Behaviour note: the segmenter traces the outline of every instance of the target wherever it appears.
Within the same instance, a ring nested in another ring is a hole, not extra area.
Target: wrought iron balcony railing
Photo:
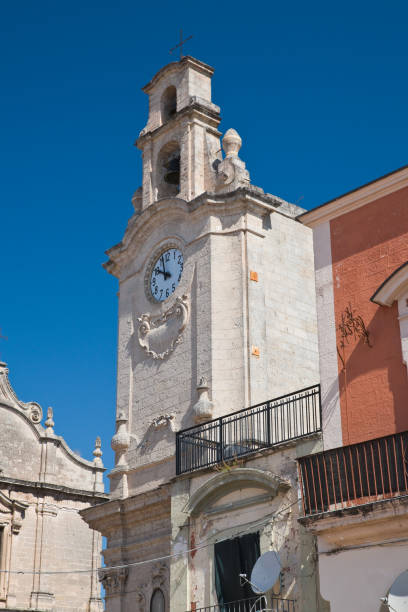
[[[308,516],[382,500],[408,495],[407,457],[408,441],[408,431],[380,438],[330,450],[304,457],[298,459],[302,494],[304,514]]]
[[[269,612],[295,612],[295,600],[283,599],[278,597],[261,595],[263,596],[253,597],[255,598],[239,600],[223,604],[217,604],[209,606],[197,608],[195,606],[190,612],[260,612],[266,610]]]
[[[177,474],[189,472],[243,456],[312,434],[321,430],[321,418],[320,385],[316,385],[301,390],[289,395],[282,396],[266,402],[181,431],[176,434],[176,468]]]

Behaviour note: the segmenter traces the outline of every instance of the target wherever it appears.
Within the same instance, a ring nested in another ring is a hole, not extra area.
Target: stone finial
[[[238,154],[242,144],[242,140],[237,131],[233,129],[229,129],[225,134],[222,143],[226,157],[217,165],[217,169],[216,192],[225,192],[232,191],[240,187],[248,187],[250,183],[249,173],[246,169],[246,163],[239,158]]]
[[[101,439],[98,435],[95,441],[95,448],[93,452],[94,457],[95,457],[93,461],[94,465],[99,466],[103,466],[103,463],[101,458],[103,453],[102,454],[101,447]]]
[[[127,424],[128,420],[122,412],[120,412],[116,420],[116,432],[111,441],[111,446],[114,451],[116,455],[116,468],[120,468],[127,469],[127,464],[125,458],[126,452],[130,444],[130,438],[129,434],[127,430]]]
[[[54,434],[54,432],[53,428],[55,424],[53,418],[53,411],[52,407],[48,407],[47,412],[47,418],[45,422],[46,429],[45,434],[46,432],[46,435]]]
[[[198,401],[194,404],[193,409],[194,419],[196,423],[201,423],[212,419],[213,415],[213,404],[209,398],[208,394],[209,388],[207,381],[205,377],[201,377],[198,386],[197,385]]]
[[[235,129],[229,128],[225,134],[222,140],[222,144],[225,154],[227,158],[232,157],[237,157],[240,149],[242,145],[242,140],[238,133]]]

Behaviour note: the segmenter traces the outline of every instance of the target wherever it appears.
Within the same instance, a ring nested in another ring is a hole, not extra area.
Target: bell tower
[[[86,521],[108,538],[105,553],[106,612],[156,611],[179,612],[216,602],[211,546],[189,556],[197,541],[238,533],[244,524],[271,514],[271,501],[275,508],[293,506],[285,496],[287,490],[295,491],[297,475],[293,450],[285,456],[258,445],[257,424],[249,427],[241,412],[224,431],[220,423],[236,412],[315,384],[318,378],[312,231],[295,220],[303,210],[251,184],[245,162],[239,157],[242,141],[236,129],[227,129],[220,143],[220,110],[211,100],[212,67],[194,58],[187,56],[162,68],[142,90],[149,96],[149,117],[136,142],[143,159],[142,185],[132,197],[134,211],[121,241],[107,251],[106,270],[119,280],[116,430],[111,441],[116,463],[110,477],[110,502],[86,511]],[[216,476],[216,460],[245,451],[245,447],[261,449],[253,470],[245,465],[246,459],[234,463],[237,490],[230,489],[229,467]],[[293,576],[301,574],[301,562],[291,563],[297,552],[291,549],[286,565],[293,564]],[[187,431],[185,450],[176,453],[178,441]],[[243,444],[227,438],[243,434]],[[214,477],[221,487],[213,498]],[[266,530],[260,546],[268,547]],[[288,528],[298,529],[294,517]],[[317,612],[306,604],[304,610]]]
[[[135,144],[143,153],[143,180],[142,197],[138,204],[143,210],[157,200],[170,197],[179,197],[188,202],[205,191],[212,191],[214,187],[215,163],[220,157],[220,147],[218,126],[220,122],[219,107],[211,102],[211,79],[214,71],[211,67],[189,56],[185,56],[178,62],[172,63],[161,69],[142,90],[149,96],[149,114],[147,124],[140,134]]]

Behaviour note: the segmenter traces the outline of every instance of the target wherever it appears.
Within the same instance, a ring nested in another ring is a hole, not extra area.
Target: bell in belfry
[[[168,160],[164,165],[166,171],[164,175],[164,179],[166,183],[174,185],[179,185],[180,179],[180,156],[175,156]]]

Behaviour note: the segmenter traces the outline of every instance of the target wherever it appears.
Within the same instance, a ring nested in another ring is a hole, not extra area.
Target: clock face
[[[166,300],[175,290],[180,281],[183,269],[183,254],[178,248],[169,248],[162,253],[152,267],[150,275],[150,291],[152,296],[155,300],[160,302]]]

